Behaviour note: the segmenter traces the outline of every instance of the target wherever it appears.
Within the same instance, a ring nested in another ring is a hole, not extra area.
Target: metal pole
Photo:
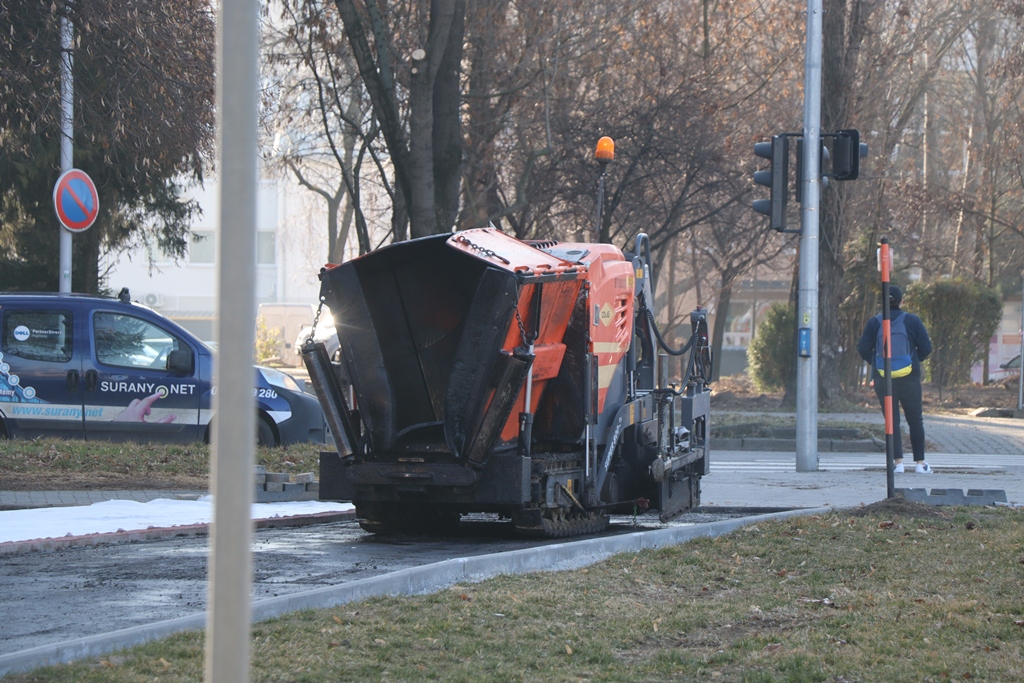
[[[890,280],[892,261],[891,251],[887,237],[882,237],[880,244],[880,265],[882,285],[882,311],[883,351],[884,391],[883,410],[885,425],[887,488],[887,498],[894,498],[894,468],[895,438],[902,438],[902,434],[894,434],[894,409],[892,398],[891,333]],[[878,380],[873,375],[872,380]]]
[[[1017,410],[1024,410],[1024,272],[1022,272],[1022,315],[1020,353],[1019,360],[1018,399]]]
[[[818,471],[817,436],[818,384],[818,292],[819,260],[819,207],[820,173],[819,163],[822,42],[822,0],[808,0],[804,94],[803,175],[801,221],[798,325],[810,331],[810,357],[797,357],[796,468],[796,472]]]
[[[60,170],[62,174],[73,168],[73,95],[74,90],[72,69],[73,63],[73,26],[68,16],[62,16],[60,22],[61,54],[61,108],[60,119],[61,129],[60,152]],[[72,253],[72,233],[61,225],[59,229],[59,267],[58,292],[71,293]]]
[[[252,565],[251,550],[252,524],[250,511],[253,495],[252,477],[256,428],[253,392],[254,377],[257,154],[258,22],[259,3],[255,0],[222,0],[217,25],[217,117],[220,195],[218,242],[218,306],[216,332],[219,354],[216,362],[212,460],[212,487],[215,498],[214,521],[211,530],[211,556],[209,568],[205,676],[207,683],[247,683],[249,672]]]

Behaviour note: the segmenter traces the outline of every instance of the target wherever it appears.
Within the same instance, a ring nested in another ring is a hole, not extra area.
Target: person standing
[[[933,470],[925,460],[925,436],[923,422],[921,363],[932,352],[932,344],[925,327],[919,316],[901,311],[902,291],[898,286],[889,286],[892,387],[892,411],[894,442],[894,473],[904,473],[900,413],[901,405],[908,425],[915,464],[917,473],[931,474]],[[871,365],[874,389],[884,413],[885,386],[882,332],[882,313],[869,319],[858,345],[859,355]]]

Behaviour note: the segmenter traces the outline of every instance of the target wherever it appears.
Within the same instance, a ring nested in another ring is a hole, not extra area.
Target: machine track
[[[586,513],[570,508],[559,508],[545,511],[541,519],[541,526],[516,523],[515,527],[517,534],[528,537],[539,538],[558,538],[600,533],[608,528],[610,520],[608,514],[598,511],[591,511]]]

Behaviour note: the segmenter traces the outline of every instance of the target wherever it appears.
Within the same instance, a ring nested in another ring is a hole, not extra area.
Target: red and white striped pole
[[[882,289],[882,319],[884,371],[884,396],[883,409],[885,424],[887,487],[887,498],[894,498],[894,451],[895,443],[892,396],[892,388],[890,306],[890,274],[892,261],[888,238],[883,236],[880,243],[879,258],[879,267],[881,271]]]

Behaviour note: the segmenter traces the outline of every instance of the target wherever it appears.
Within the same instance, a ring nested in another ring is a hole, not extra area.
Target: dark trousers
[[[894,446],[894,459],[899,460],[903,458],[901,429],[900,424],[900,407],[901,405],[908,425],[915,462],[924,460],[925,438],[923,423],[922,388],[919,376],[910,376],[892,379],[892,402]],[[884,415],[884,403],[885,381],[876,371],[873,384]]]

